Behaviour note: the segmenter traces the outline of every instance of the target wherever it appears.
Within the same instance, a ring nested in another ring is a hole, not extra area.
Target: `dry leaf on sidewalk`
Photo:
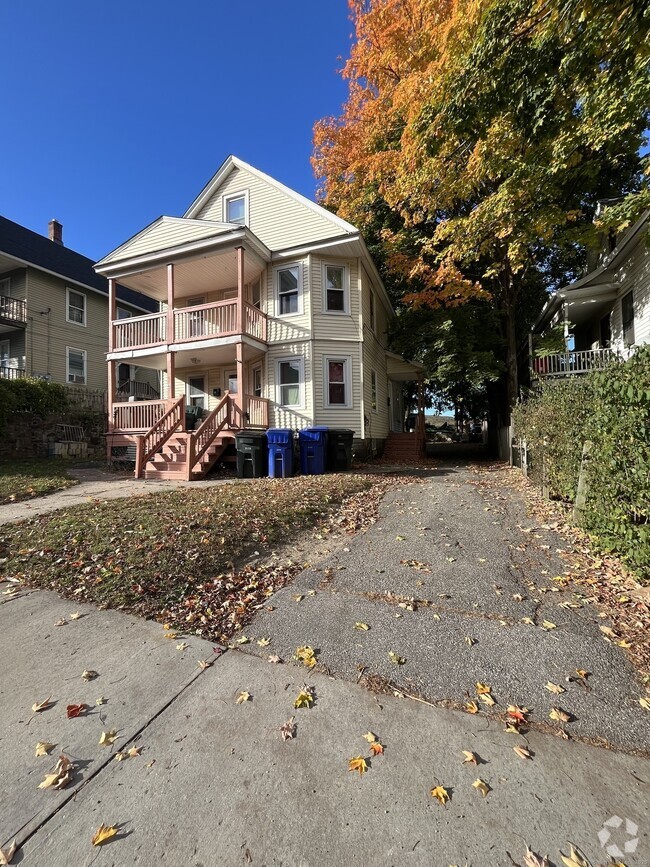
[[[450,801],[450,796],[447,790],[442,786],[439,785],[432,789],[430,793],[432,797],[439,801],[441,805],[445,806],[448,801]]]
[[[361,776],[364,773],[368,770],[368,766],[366,760],[362,756],[358,756],[349,760],[348,771],[358,771]]]
[[[10,864],[17,849],[17,843],[15,838],[6,851],[0,848],[0,867],[5,867]]]
[[[102,823],[91,839],[92,846],[98,846],[111,839],[117,834],[118,830],[117,826],[107,826]]]
[[[40,702],[38,702],[32,705],[32,713],[36,713],[46,709],[50,706],[50,702],[51,696],[46,699]]]

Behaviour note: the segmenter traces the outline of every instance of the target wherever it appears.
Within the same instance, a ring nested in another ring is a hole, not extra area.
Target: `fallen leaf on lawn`
[[[41,757],[49,754],[49,753],[57,744],[45,742],[38,742],[36,746],[35,757]]]
[[[526,843],[526,852],[524,858],[524,867],[550,867],[549,861],[546,857],[542,857],[533,852]]]
[[[188,648],[188,643],[183,641],[176,645],[176,650],[181,652]]]
[[[384,754],[384,748],[382,744],[378,741],[373,741],[370,745],[370,749],[373,755],[373,756],[380,755]]]
[[[575,849],[574,845],[570,843],[570,852],[568,856],[566,856],[560,853],[562,861],[567,867],[592,867],[592,866],[582,853]]]
[[[238,696],[236,700],[236,704],[241,704],[245,702],[250,700],[251,696],[247,691],[241,691]]]
[[[112,745],[118,737],[118,733],[117,730],[111,730],[109,731],[103,731],[100,736],[99,745],[108,746]]]
[[[555,694],[562,694],[566,690],[561,686],[552,682],[548,681],[547,682],[544,687],[549,691]]]
[[[81,676],[85,681],[89,681],[95,679],[98,675],[97,671],[91,670],[84,670]]]
[[[632,647],[632,643],[622,639],[615,641],[616,645],[620,647],[628,649]]]
[[[476,691],[478,695],[487,694],[491,693],[491,686],[480,682],[476,682]]]
[[[526,748],[519,746],[513,748],[514,752],[522,759],[531,759],[532,757],[530,752]]]
[[[465,703],[465,707],[468,712],[472,714],[475,714],[479,712],[479,708],[475,701],[469,701]]]
[[[282,661],[281,657],[276,654],[273,654],[268,656],[268,662],[271,663],[277,664],[282,662]]]
[[[556,624],[552,622],[547,620],[543,620],[542,625],[543,628],[548,631],[557,628]]]
[[[358,771],[360,775],[366,772],[368,768],[366,761],[362,756],[358,756],[349,760],[348,771]]]
[[[496,702],[492,696],[488,693],[489,694],[481,694],[478,699],[485,704],[490,707],[494,706]]]
[[[286,741],[290,739],[294,739],[296,731],[296,726],[294,722],[294,718],[293,716],[287,721],[279,728],[283,741]]]
[[[71,719],[72,718],[78,717],[83,714],[84,714],[87,709],[87,705],[82,703],[83,704],[72,704],[67,706],[66,711],[67,718]]]
[[[301,660],[306,667],[313,668],[317,663],[314,649],[310,646],[301,646],[296,649],[295,658]]]
[[[439,785],[432,789],[430,793],[432,797],[438,800],[441,805],[445,806],[448,801],[450,801],[450,797],[448,791],[442,786]]]
[[[572,718],[571,715],[560,708],[555,708],[555,707],[550,710],[549,717],[553,720],[560,721],[564,723],[570,722]]]
[[[357,621],[354,625],[354,628],[359,630],[368,631],[370,628],[368,624],[361,622]]]
[[[116,826],[107,826],[102,823],[93,836],[91,840],[93,846],[98,846],[109,840],[117,834],[118,830]]]
[[[479,778],[477,778],[472,785],[475,788],[482,793],[483,797],[486,797],[491,790],[490,786],[486,782]]]
[[[305,707],[309,708],[314,700],[312,689],[309,687],[303,687],[294,701],[294,706],[296,709]]]
[[[6,865],[9,865],[17,849],[17,843],[15,838],[9,847],[6,851],[0,848],[0,867],[6,867]]]
[[[163,629],[166,630],[171,630],[172,628],[171,623],[164,623],[163,625]]]
[[[463,764],[470,763],[476,765],[478,764],[478,759],[475,753],[471,752],[472,751],[462,750],[463,754],[465,758],[463,760]]]
[[[397,665],[402,665],[406,663],[406,659],[400,656],[391,650],[388,654],[390,661]]]
[[[70,620],[75,621],[81,618],[82,617],[82,613],[78,611],[77,611],[70,614],[69,617]]]
[[[36,703],[32,705],[32,712],[36,713],[48,708],[50,702],[51,696],[46,699],[40,702]]]
[[[643,708],[650,711],[650,702],[648,699],[644,698],[639,698],[639,703],[641,706]]]
[[[129,757],[133,758],[136,757],[140,756],[142,747],[134,747],[136,746],[129,748],[128,753]]]
[[[616,638],[618,637],[615,631],[611,628],[607,626],[600,625],[599,628],[602,633],[611,638]]]
[[[271,640],[268,636],[267,638],[262,638],[258,640],[257,640],[256,644],[261,647],[266,647],[270,644]]]

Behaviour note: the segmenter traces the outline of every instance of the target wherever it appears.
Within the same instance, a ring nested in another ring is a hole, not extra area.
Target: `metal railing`
[[[577,375],[604,368],[610,362],[618,356],[613,349],[606,348],[587,350],[576,350],[535,358],[532,361],[531,376],[538,379],[543,378]]]
[[[27,319],[26,314],[26,301],[12,298],[8,296],[0,295],[0,318],[11,322],[22,323],[26,323]]]

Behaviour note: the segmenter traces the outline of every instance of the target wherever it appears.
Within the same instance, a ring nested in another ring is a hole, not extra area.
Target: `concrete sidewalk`
[[[14,862],[29,865],[152,865],[179,863],[195,867],[230,865],[421,865],[524,866],[525,843],[559,867],[571,840],[597,866],[610,860],[597,835],[605,828],[627,867],[646,867],[650,862],[650,761],[642,755],[650,743],[647,714],[638,705],[640,687],[621,650],[603,640],[596,611],[559,607],[574,591],[551,592],[560,569],[559,538],[527,521],[521,501],[481,482],[473,471],[449,466],[432,479],[390,493],[378,524],[363,535],[341,541],[336,551],[274,597],[245,632],[251,639],[269,637],[271,644],[261,649],[253,640],[241,650],[215,654],[212,644],[190,636],[182,651],[158,624],[82,605],[80,620],[69,620],[75,605],[50,593],[29,591],[0,597],[0,651],[4,663],[0,689],[0,847],[16,836],[22,846]],[[574,714],[571,742],[534,727],[522,735],[507,733],[492,711],[475,715],[381,692],[389,681],[414,696],[459,705],[478,679],[489,683],[501,713],[510,701],[530,707],[532,721],[548,721],[548,708],[557,704]],[[61,749],[77,763],[77,778],[62,792],[38,789]],[[349,758],[369,755],[368,730],[386,746],[363,776],[348,771]],[[298,645],[307,643],[318,649],[319,671],[312,672],[290,660]],[[90,839],[101,823],[119,825],[119,834],[98,850]],[[293,701],[305,682],[315,690],[314,707],[294,710]],[[564,679],[577,668],[589,669],[590,692]],[[283,741],[278,728],[294,715],[297,728],[295,740]],[[437,784],[446,787],[452,799],[444,808],[429,793]],[[66,704],[88,703],[88,715],[66,719]],[[398,595],[427,600],[414,611],[398,607]],[[38,740],[57,744],[50,757],[34,757]],[[102,730],[119,733],[113,748],[98,745]],[[113,754],[138,745],[142,754],[117,762]],[[50,696],[52,707],[32,716],[31,705]],[[567,690],[557,697],[543,688],[549,679]],[[479,777],[491,788],[485,799],[473,784]],[[477,754],[479,765],[463,764],[463,750]],[[389,662],[389,650],[407,660],[400,667]],[[80,677],[85,668],[99,672],[90,683]],[[513,747],[528,748],[532,758],[519,758]],[[267,655],[280,654],[287,663],[269,664]],[[620,749],[591,746],[599,738]],[[236,704],[241,691],[250,692],[251,700]],[[541,627],[545,618],[558,624],[552,631]],[[357,621],[370,625],[368,632],[354,628]],[[202,672],[199,659],[213,663]]]

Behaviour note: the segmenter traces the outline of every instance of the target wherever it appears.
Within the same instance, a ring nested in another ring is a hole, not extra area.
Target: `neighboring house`
[[[108,445],[113,456],[136,444],[136,474],[155,478],[178,472],[192,479],[203,476],[233,439],[233,430],[251,427],[282,427],[295,429],[319,425],[353,430],[356,443],[380,449],[391,431],[403,433],[402,381],[418,379],[421,369],[387,350],[387,330],[393,311],[381,279],[357,228],[244,162],[230,156],[181,218],[162,216],[97,263],[96,270],[109,279],[111,306],[109,383],[116,381],[115,367],[122,363],[145,364],[162,373],[163,400],[134,404],[112,401],[109,420],[114,433]],[[161,313],[123,321],[116,316],[116,281],[161,303]],[[203,411],[204,418],[199,431],[185,431],[185,404]]]
[[[535,379],[584,373],[602,366],[613,357],[628,357],[636,346],[650,342],[650,252],[648,232],[650,225],[650,210],[616,238],[607,239],[596,267],[579,280],[561,289],[549,299],[533,329],[531,337],[531,377]],[[552,329],[559,331],[567,350],[535,353],[534,349]]]
[[[62,227],[55,219],[49,223],[49,239],[0,216],[0,378],[13,379],[29,376],[42,377],[59,383],[94,389],[107,390],[107,380],[105,359],[108,343],[106,320],[108,313],[108,282],[95,272],[91,260],[63,246]],[[154,371],[124,364],[118,373],[122,393],[128,398],[131,393],[159,397],[159,378]],[[117,290],[117,316],[122,317],[139,316],[159,309],[157,302],[121,285]]]

